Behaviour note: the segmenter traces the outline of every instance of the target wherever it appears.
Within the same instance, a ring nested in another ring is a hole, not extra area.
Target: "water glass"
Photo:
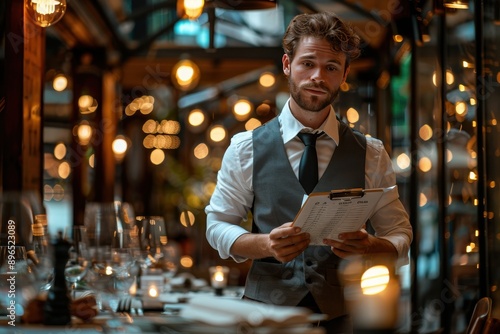
[[[168,242],[165,224],[163,217],[159,216],[138,216],[136,219],[136,225],[138,234],[139,254],[139,260],[142,269],[146,270],[149,268],[156,267],[160,259],[164,256],[163,252],[163,248]]]
[[[69,228],[69,232],[66,231],[65,239],[70,241],[72,245],[69,250],[69,258],[65,268],[65,280],[70,283],[73,294],[75,294],[79,283],[87,273],[90,266],[90,259],[89,244],[86,227],[82,226],[74,226],[73,228]]]
[[[134,244],[132,236],[132,227],[129,223],[125,223],[120,216],[120,210],[113,201],[109,203],[91,203],[87,204],[84,218],[89,238],[90,250],[90,257],[91,267],[84,280],[98,293],[99,303],[104,298],[115,302],[122,295],[127,293],[135,280],[136,275],[134,253],[133,254]]]

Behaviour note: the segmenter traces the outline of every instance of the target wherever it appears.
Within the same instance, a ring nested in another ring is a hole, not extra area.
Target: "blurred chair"
[[[479,299],[475,306],[474,310],[469,323],[467,329],[465,333],[468,334],[484,334],[483,329],[487,321],[490,317],[492,306],[492,302],[491,298],[487,297],[482,297],[484,298]]]

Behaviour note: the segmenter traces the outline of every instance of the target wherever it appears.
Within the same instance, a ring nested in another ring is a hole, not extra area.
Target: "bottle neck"
[[[47,223],[47,215],[45,214],[36,214],[34,218],[34,224],[38,226],[38,223],[41,227],[41,231],[42,235],[43,236],[47,235],[48,224]],[[33,235],[35,235],[35,233],[33,230]]]
[[[32,229],[33,237],[44,237],[45,235],[44,229],[42,224],[38,223],[34,223],[32,226]]]

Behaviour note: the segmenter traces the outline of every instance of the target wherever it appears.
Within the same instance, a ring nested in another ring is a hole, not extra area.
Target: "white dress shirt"
[[[205,210],[207,215],[207,227],[206,234],[209,244],[218,251],[221,258],[225,259],[231,257],[238,262],[242,262],[247,259],[230,254],[231,246],[242,234],[251,233],[240,225],[247,217],[253,202],[253,150],[252,131],[246,131],[234,135],[224,155],[221,168],[217,177],[217,185],[209,203]],[[320,179],[330,161],[339,141],[339,125],[333,107],[328,117],[318,130],[305,127],[292,115],[287,101],[279,116],[280,130],[288,158],[297,178],[300,160],[304,146],[296,134],[304,129],[308,132],[324,132],[317,140],[316,145],[318,160],[318,175]],[[378,204],[375,212],[370,221],[377,231],[378,236],[391,242],[397,249],[400,259],[406,262],[412,237],[412,232],[407,213],[399,199],[397,187],[390,191],[385,193]],[[391,161],[381,141],[371,137],[366,137],[367,141],[365,172],[365,188],[384,188],[397,184]]]

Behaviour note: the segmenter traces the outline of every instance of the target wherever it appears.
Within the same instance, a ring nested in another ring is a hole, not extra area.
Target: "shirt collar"
[[[278,117],[281,125],[281,130],[284,142],[285,144],[296,137],[298,133],[305,129],[304,133],[305,132],[318,132],[322,131],[332,139],[338,146],[339,138],[339,124],[333,107],[331,107],[330,113],[325,121],[321,125],[318,129],[314,129],[306,127],[299,122],[293,115],[289,107],[289,99],[285,104],[280,113]]]

